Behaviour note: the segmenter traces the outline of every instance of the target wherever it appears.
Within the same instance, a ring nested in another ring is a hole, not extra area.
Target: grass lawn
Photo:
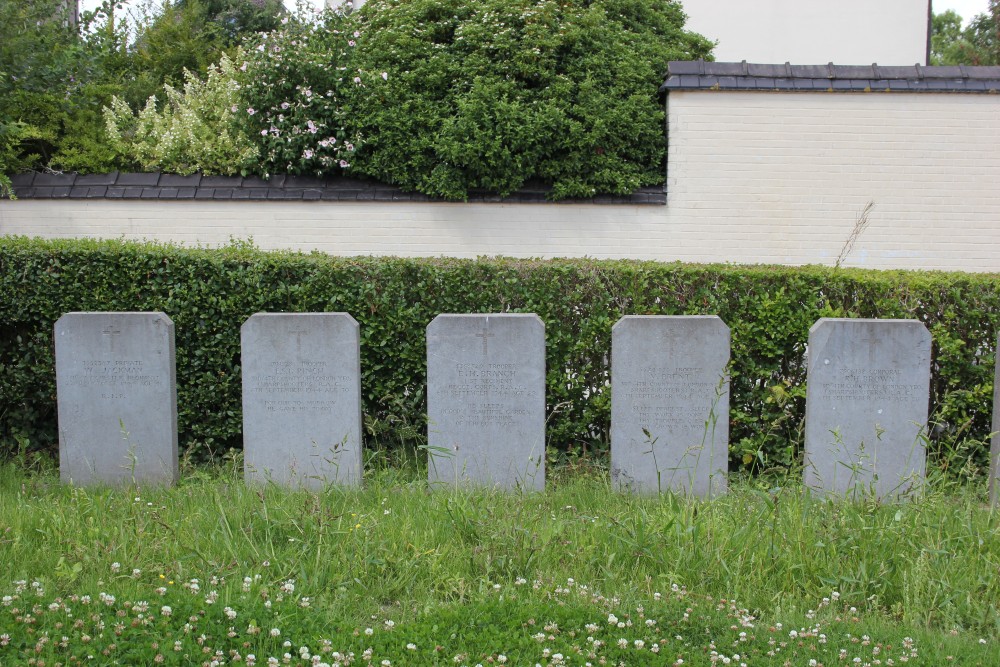
[[[369,470],[364,489],[330,488],[319,494],[243,485],[238,463],[211,469],[188,468],[177,488],[80,489],[61,485],[52,469],[27,471],[24,462],[0,464],[0,665],[530,665],[997,665],[1000,660],[1000,531],[982,490],[937,484],[918,502],[896,505],[832,503],[808,497],[796,480],[733,480],[729,495],[708,503],[675,497],[635,497],[613,493],[603,471],[595,467],[554,467],[544,494],[506,494],[482,490],[430,490],[417,468]]]

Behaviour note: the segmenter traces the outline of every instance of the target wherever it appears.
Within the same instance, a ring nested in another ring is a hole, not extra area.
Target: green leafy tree
[[[950,10],[943,13],[934,15],[932,23],[931,65],[1000,65],[1000,0],[990,0],[987,12],[974,17],[967,28],[962,28],[962,17]]]
[[[602,193],[628,193],[640,186],[663,183],[665,155],[663,135],[664,111],[656,96],[669,60],[710,57],[711,42],[683,29],[685,16],[678,4],[652,0],[586,0],[574,3],[545,0],[372,0],[354,15],[357,50],[352,67],[364,73],[387,73],[351,97],[347,115],[366,141],[354,161],[355,172],[441,198],[464,199],[472,188],[507,194],[535,179],[552,185],[553,198],[587,197]]]

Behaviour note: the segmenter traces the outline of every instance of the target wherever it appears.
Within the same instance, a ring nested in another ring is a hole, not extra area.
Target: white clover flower
[[[272,637],[276,637],[280,636],[281,632],[279,628],[272,628],[270,631],[270,636]]]
[[[617,644],[620,648],[624,649],[628,647],[628,640],[624,638],[619,638],[617,642]]]
[[[367,636],[372,636],[374,632],[373,628],[369,627],[364,629],[364,634]]]
[[[119,572],[121,568],[121,564],[118,562],[113,562],[111,565],[111,570],[114,574],[115,573]]]
[[[613,625],[618,623],[618,618],[613,614],[609,614],[608,619],[607,618],[608,623]]]

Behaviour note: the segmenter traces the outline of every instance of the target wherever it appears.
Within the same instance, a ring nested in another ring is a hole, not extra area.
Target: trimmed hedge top
[[[220,250],[188,249],[167,245],[85,240],[61,241],[0,238],[0,452],[11,454],[19,448],[54,450],[57,444],[52,333],[57,318],[69,311],[164,311],[176,324],[178,400],[181,445],[195,460],[241,445],[240,325],[255,312],[350,312],[360,323],[366,446],[375,451],[422,443],[425,431],[426,326],[437,314],[471,312],[535,312],[546,324],[549,452],[607,451],[610,420],[610,341],[612,325],[625,314],[716,314],[728,324],[732,332],[730,470],[794,465],[800,459],[805,393],[805,354],[809,328],[820,317],[914,318],[926,323],[934,338],[931,393],[931,460],[953,464],[958,449],[969,473],[986,468],[991,418],[994,358],[1000,308],[998,275],[753,266],[689,265],[631,261],[568,260],[344,258],[286,252],[262,252],[242,242]]]

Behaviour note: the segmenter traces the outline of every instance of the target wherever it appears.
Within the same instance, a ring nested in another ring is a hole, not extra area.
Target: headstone
[[[727,490],[729,403],[727,368],[730,355],[730,330],[717,316],[624,316],[612,328],[612,347],[611,474],[614,485],[621,490],[648,493],[672,491],[704,497],[719,495]]]
[[[535,314],[444,314],[435,318],[427,328],[429,481],[433,483],[498,487],[506,489],[543,490],[545,475],[545,347],[543,322]]]
[[[63,481],[79,485],[144,483],[173,484],[178,476],[177,414],[175,368],[174,324],[163,312],[134,313],[120,312],[75,312],[63,315],[54,326],[60,463],[60,476]]]
[[[281,485],[317,490],[330,483],[358,484],[362,475],[362,429],[359,339],[359,324],[347,313],[259,313],[250,317],[241,328],[243,391],[244,455],[245,478],[249,482],[273,482]]]
[[[991,446],[989,491],[992,505],[1000,504],[1000,338],[998,338],[997,351],[996,357],[998,361],[995,365],[995,372]]]
[[[813,324],[809,335],[804,476],[806,485],[824,494],[855,497],[899,498],[920,490],[925,476],[925,442],[929,397],[931,336],[923,324],[917,320],[822,319]]]

